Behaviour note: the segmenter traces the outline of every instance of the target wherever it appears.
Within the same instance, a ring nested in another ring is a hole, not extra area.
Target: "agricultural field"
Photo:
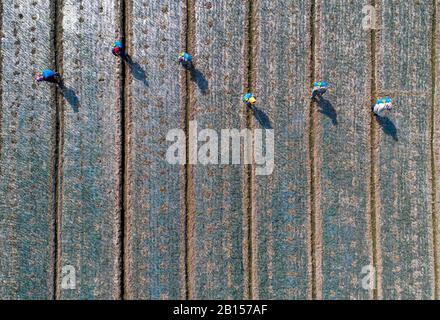
[[[440,0],[97,0],[0,0],[0,299],[327,299],[440,299],[440,90]],[[35,81],[35,75],[46,68],[60,72],[64,85]],[[394,109],[379,117],[370,111],[379,98],[391,97]],[[311,99],[313,82],[328,81],[329,88],[319,101]],[[112,42],[122,41],[131,59],[122,59],[112,54]],[[184,68],[177,60],[183,50],[193,55],[193,69]],[[253,110],[246,107],[241,98],[250,91],[258,99]],[[228,133],[243,132],[240,149],[229,149],[233,142]]]

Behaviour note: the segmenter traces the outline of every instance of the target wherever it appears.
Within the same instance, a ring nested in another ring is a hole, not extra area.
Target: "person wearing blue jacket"
[[[60,74],[54,71],[49,69],[46,69],[41,72],[38,73],[36,78],[37,82],[41,82],[44,81],[52,83],[60,83]]]
[[[179,63],[187,69],[191,69],[193,68],[192,61],[192,56],[186,52],[184,51],[183,50],[180,54],[178,59]]]

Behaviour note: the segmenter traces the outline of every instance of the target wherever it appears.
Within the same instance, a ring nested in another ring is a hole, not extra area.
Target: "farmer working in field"
[[[319,81],[321,82],[315,82],[313,87],[312,94],[312,100],[316,100],[317,96],[320,100],[322,96],[328,89],[328,83],[324,81]]]
[[[254,106],[256,102],[256,98],[254,97],[252,93],[248,93],[243,97],[243,101],[252,111]]]
[[[113,55],[120,57],[123,59],[127,58],[127,54],[126,53],[123,45],[122,42],[118,41],[115,41],[112,45],[112,51]]]
[[[180,53],[178,60],[178,62],[188,70],[193,68],[192,61],[192,56],[186,52],[184,51]]]
[[[55,83],[60,83],[61,80],[60,75],[60,74],[52,70],[48,69],[47,69],[40,72],[38,73],[36,79],[37,82],[46,81],[46,82]]]
[[[377,116],[381,116],[384,111],[393,109],[392,102],[391,98],[387,97],[387,98],[378,99],[376,103],[372,108],[372,112]]]

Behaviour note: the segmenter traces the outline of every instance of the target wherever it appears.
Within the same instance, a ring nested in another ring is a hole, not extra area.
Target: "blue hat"
[[[115,41],[113,44],[114,47],[117,47],[122,48],[123,46],[123,45],[121,41]]]
[[[392,99],[388,97],[384,98],[379,98],[376,103],[377,104],[387,103],[391,103],[392,101]]]
[[[324,88],[328,87],[328,83],[325,81],[320,81],[318,82],[314,82],[314,87]]]
[[[55,74],[56,73],[52,70],[48,69],[44,70],[43,70],[42,74],[44,78],[48,78],[54,76]]]

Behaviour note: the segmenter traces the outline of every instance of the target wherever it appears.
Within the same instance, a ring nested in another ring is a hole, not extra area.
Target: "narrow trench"
[[[253,250],[254,246],[253,239],[253,213],[254,183],[255,185],[254,176],[254,171],[253,164],[245,165],[246,171],[245,173],[247,186],[248,188],[246,197],[247,197],[247,242],[247,285],[248,283],[247,292],[247,299],[254,300],[253,284],[255,280],[253,276],[254,267],[253,262]],[[253,92],[253,84],[256,80],[254,70],[255,56],[254,47],[256,7],[253,0],[249,0],[248,3],[247,39],[247,48],[246,52],[247,58],[247,64],[246,68],[247,74],[247,82],[246,86],[247,92]],[[253,122],[251,113],[247,112],[246,117],[246,127],[251,130]]]
[[[53,279],[54,290],[53,299],[60,299],[61,295],[59,279],[59,273],[61,270],[61,231],[62,189],[62,157],[61,157],[63,146],[63,109],[60,89],[57,85],[54,90],[55,116],[55,144],[53,162],[54,208],[53,207],[54,215],[54,266]],[[63,52],[61,35],[62,25],[61,12],[63,5],[63,0],[55,0],[53,6],[53,41],[52,43],[54,55],[54,69],[62,75],[62,60]]]
[[[433,243],[434,273],[434,299],[440,299],[439,292],[439,286],[438,282],[440,275],[440,268],[438,258],[439,239],[437,227],[438,227],[436,199],[437,196],[436,191],[437,184],[436,177],[436,162],[435,147],[436,139],[435,132],[436,126],[435,119],[435,114],[437,105],[436,100],[437,86],[436,88],[437,66],[437,56],[436,58],[437,50],[436,46],[437,44],[437,7],[436,0],[433,0],[432,32],[432,59],[431,63],[432,71],[432,90],[431,131],[431,174],[432,180],[431,201],[432,205],[431,209],[432,213]]]
[[[122,301],[126,298],[126,294],[125,290],[126,286],[125,267],[125,247],[126,243],[125,224],[125,213],[127,192],[126,187],[126,156],[127,158],[126,145],[127,141],[126,132],[127,121],[126,120],[126,99],[126,65],[125,61],[121,60],[120,67],[120,111],[121,117],[120,121],[121,132],[120,141],[121,145],[120,176],[120,211],[121,209],[120,218],[120,232],[119,236],[120,240],[120,288],[119,297]],[[128,12],[126,0],[121,0],[120,7],[120,31],[121,37],[124,47],[127,47],[127,23],[126,23]]]
[[[2,69],[3,63],[3,53],[1,49],[0,51],[0,154],[1,156],[2,148],[2,142],[3,144],[2,137],[2,125],[3,105],[3,67]],[[4,2],[0,1],[0,33],[3,34],[3,3]],[[0,168],[0,176],[2,176],[2,168]]]
[[[378,266],[378,250],[376,241],[377,233],[377,197],[376,188],[378,187],[376,179],[377,175],[376,165],[378,160],[378,151],[376,147],[378,140],[378,124],[376,123],[374,114],[370,111],[370,188],[369,192],[370,196],[370,221],[371,227],[370,234],[372,246],[372,263],[375,271],[374,284],[372,295],[374,300],[378,300],[378,278],[377,274]],[[376,24],[370,30],[370,59],[371,63],[370,88],[370,103],[373,107],[377,98],[377,81],[376,77],[377,67],[376,62],[377,40]],[[372,0],[371,4],[375,9],[377,15],[376,4],[376,0]]]
[[[191,190],[191,183],[192,179],[191,170],[191,165],[189,164],[190,154],[190,145],[189,141],[190,137],[189,130],[189,123],[191,119],[191,78],[190,71],[186,70],[185,73],[184,84],[186,93],[185,94],[185,100],[184,104],[185,112],[185,123],[186,145],[186,154],[185,175],[185,224],[184,228],[185,232],[184,238],[185,244],[185,299],[188,300],[193,298],[191,284],[191,264],[192,250],[190,242],[192,238],[191,231],[191,204],[190,200],[192,195]],[[186,0],[186,16],[185,51],[192,54],[194,29],[193,23],[193,16],[195,8],[194,1],[196,0]]]
[[[316,195],[315,172],[315,159],[314,155],[316,146],[315,145],[315,104],[311,99],[309,111],[309,135],[308,140],[309,148],[310,186],[310,225],[311,273],[311,297],[314,301],[317,297],[317,278],[316,274],[317,272],[316,245],[315,241],[316,233]],[[316,13],[316,0],[311,0],[310,13],[310,46],[309,77],[309,81],[312,85],[315,80],[316,74],[315,65],[316,67],[316,51],[315,47],[316,41],[315,27]]]

